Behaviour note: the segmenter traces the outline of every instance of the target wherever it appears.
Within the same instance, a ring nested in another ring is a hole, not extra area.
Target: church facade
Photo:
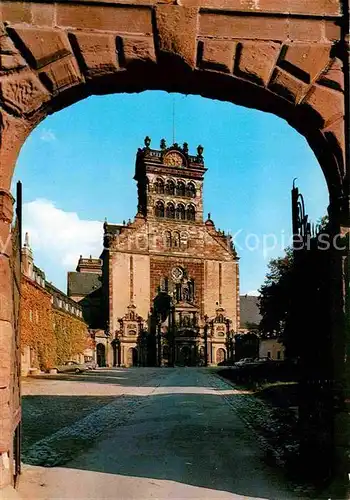
[[[239,329],[239,260],[230,236],[217,229],[209,214],[207,220],[203,219],[203,183],[206,170],[203,157],[203,148],[198,146],[196,155],[190,155],[186,142],[181,147],[176,143],[168,148],[162,139],[159,149],[151,149],[151,139],[146,137],[144,147],[139,149],[136,156],[135,180],[137,184],[138,200],[137,213],[133,221],[120,225],[104,222],[104,248],[101,258],[102,275],[99,269],[101,308],[104,312],[107,343],[106,364],[126,366],[139,365],[193,365],[216,364],[225,360],[229,355],[230,338]]]

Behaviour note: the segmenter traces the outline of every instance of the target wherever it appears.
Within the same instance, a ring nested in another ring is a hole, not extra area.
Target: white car
[[[61,365],[56,366],[54,367],[57,371],[59,373],[65,373],[72,372],[78,374],[84,372],[87,368],[85,364],[81,364],[71,360],[67,361]]]
[[[250,364],[254,362],[254,358],[242,358],[242,359],[236,362],[235,365],[236,366],[243,366],[247,364]]]

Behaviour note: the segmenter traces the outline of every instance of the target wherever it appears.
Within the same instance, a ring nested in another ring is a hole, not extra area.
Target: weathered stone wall
[[[151,297],[150,296],[150,256],[138,254],[133,256],[133,301],[137,309],[137,313],[146,321],[147,321],[149,310]]]
[[[12,448],[12,416],[10,407],[11,375],[13,360],[13,311],[8,239],[12,217],[12,200],[9,191],[13,171],[18,154],[26,138],[35,125],[49,114],[91,94],[158,89],[197,94],[271,112],[285,119],[306,138],[319,161],[328,183],[334,227],[349,227],[349,175],[348,152],[349,139],[348,84],[344,90],[344,72],[348,76],[348,12],[342,12],[342,2],[335,0],[258,0],[180,0],[182,5],[156,4],[151,0],[136,0],[132,5],[125,0],[117,3],[113,0],[76,0],[73,4],[62,1],[26,2],[3,0],[0,6],[0,235],[2,244],[0,260],[0,284],[1,290],[0,321],[1,453],[6,453]],[[339,320],[343,305],[336,306],[335,333],[338,337],[339,352],[344,350],[343,322]],[[1,476],[1,486],[11,482],[11,473],[5,471]],[[345,98],[347,102],[346,126],[344,126],[344,110]]]
[[[151,302],[149,306],[150,308],[153,304],[153,300],[157,294],[162,278],[171,276],[171,271],[174,267],[181,266],[187,271],[188,276],[194,280],[196,289],[195,306],[199,308],[202,314],[204,314],[203,307],[203,292],[204,294],[203,285],[204,285],[203,278],[203,272],[204,264],[201,258],[194,259],[183,256],[179,257],[167,255],[153,255],[151,258],[150,268],[151,272]]]
[[[123,317],[127,310],[127,308],[130,303],[130,259],[132,255],[128,253],[121,252],[111,255],[109,282],[112,297],[111,298],[110,321],[110,329],[112,333],[119,329],[118,317],[119,318]]]

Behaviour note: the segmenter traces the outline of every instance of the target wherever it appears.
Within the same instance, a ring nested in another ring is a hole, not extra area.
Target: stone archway
[[[99,367],[105,367],[106,365],[106,349],[104,344],[100,343],[98,343],[96,347],[96,349],[97,363]]]
[[[133,347],[129,347],[127,351],[127,359],[126,366],[131,367],[139,366],[138,365],[138,352],[137,348]]]
[[[348,76],[348,23],[345,5],[337,0],[308,3],[295,0],[248,2],[232,0],[232,6],[218,0],[181,0],[182,6],[143,0],[132,3],[115,4],[108,0],[68,3],[63,0],[33,1],[22,2],[8,1],[1,3],[0,46],[0,232],[1,244],[0,275],[1,295],[0,308],[1,408],[1,426],[0,453],[9,453],[12,464],[12,421],[17,411],[11,397],[13,380],[14,352],[13,304],[10,263],[13,199],[9,191],[17,156],[26,138],[34,127],[48,115],[90,95],[156,89],[197,94],[271,112],[285,119],[305,137],[318,159],[327,181],[330,197],[330,213],[334,233],[349,226],[349,167],[347,154],[349,118],[343,111],[348,108],[349,81],[344,86],[344,75]],[[334,317],[334,355],[339,363],[337,375],[341,385],[344,381],[345,341],[343,286],[344,264],[336,256],[334,264],[334,301],[332,305]],[[1,487],[11,483],[12,471],[1,464]]]
[[[222,348],[218,348],[216,351],[216,364],[218,364],[224,362],[226,359],[226,353],[225,349]]]

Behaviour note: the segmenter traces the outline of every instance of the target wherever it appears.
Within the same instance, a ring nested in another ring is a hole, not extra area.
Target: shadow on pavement
[[[145,396],[100,397],[78,396],[28,396],[23,398],[23,409],[24,457],[30,457],[24,462],[36,465],[65,466],[72,469],[130,477],[164,480],[252,497],[276,499],[293,498],[276,471],[266,464],[264,452],[258,445],[256,437],[218,394],[167,393]],[[34,444],[38,437],[42,442]]]

